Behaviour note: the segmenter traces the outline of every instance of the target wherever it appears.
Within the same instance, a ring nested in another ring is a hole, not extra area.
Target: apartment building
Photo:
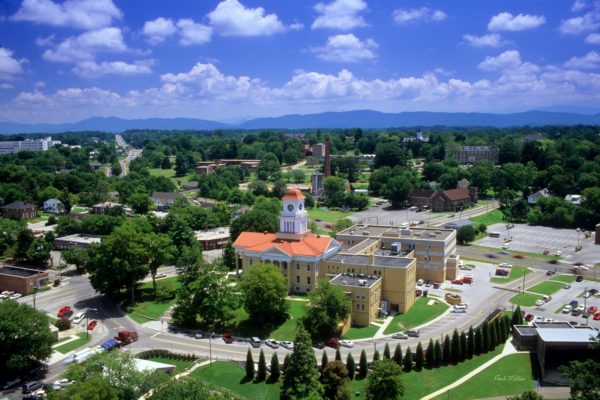
[[[50,148],[61,143],[60,141],[54,141],[51,137],[47,137],[42,139],[30,139],[22,141],[0,141],[0,154],[6,154],[17,153],[21,151],[46,151]]]

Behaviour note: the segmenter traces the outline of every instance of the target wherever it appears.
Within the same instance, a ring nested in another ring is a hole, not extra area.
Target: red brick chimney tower
[[[331,175],[330,164],[330,143],[329,136],[327,136],[325,140],[325,156],[324,163],[325,161],[324,172],[324,176],[327,177]]]

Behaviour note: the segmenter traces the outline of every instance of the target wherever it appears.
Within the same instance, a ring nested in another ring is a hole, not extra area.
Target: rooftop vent
[[[370,231],[366,230],[363,230],[362,232],[362,236],[363,235],[367,236],[370,235]]]

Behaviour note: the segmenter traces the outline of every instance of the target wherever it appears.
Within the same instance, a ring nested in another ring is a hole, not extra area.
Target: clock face
[[[300,211],[301,210],[302,210],[303,207],[301,203],[299,206]]]
[[[292,204],[289,204],[287,208],[288,208],[289,211],[292,211],[294,207]]]

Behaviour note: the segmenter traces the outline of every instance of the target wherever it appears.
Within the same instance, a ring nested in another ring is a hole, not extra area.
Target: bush
[[[166,282],[158,285],[157,284],[156,293],[156,299],[159,301],[168,301],[174,299],[176,294],[176,290],[174,285],[170,282]]]
[[[479,225],[478,229],[480,233],[485,233],[487,230],[487,226],[483,223]]]
[[[56,217],[54,216],[50,216],[45,225],[48,226],[55,225],[57,222]]]
[[[56,287],[58,287],[59,286],[61,281],[59,280],[61,279],[55,279],[53,282],[53,286]]]
[[[472,225],[461,226],[457,231],[457,234],[456,239],[459,244],[466,244],[472,242],[475,238],[476,234],[475,230]]]
[[[61,331],[67,330],[71,328],[71,321],[67,318],[60,318],[55,322],[55,326]]]

